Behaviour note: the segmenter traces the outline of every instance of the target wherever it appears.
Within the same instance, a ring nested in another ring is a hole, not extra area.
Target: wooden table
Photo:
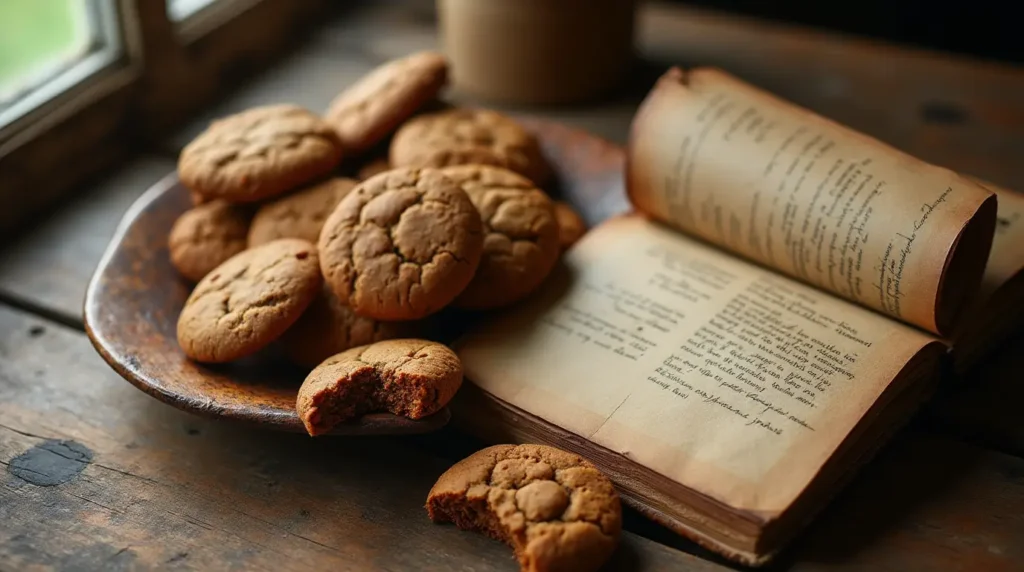
[[[291,56],[251,81],[167,141],[154,142],[112,176],[81,188],[79,197],[0,251],[0,465],[0,569],[261,569],[516,570],[509,551],[497,542],[428,522],[422,503],[431,484],[446,467],[480,445],[451,429],[422,438],[312,439],[201,419],[169,408],[125,383],[102,362],[82,333],[81,304],[86,283],[122,212],[138,194],[174,168],[177,150],[212,117],[258,103],[289,101],[322,110],[337,91],[379,62],[436,43],[431,10],[421,4],[368,3],[351,17],[324,25]],[[714,65],[929,160],[1012,187],[1024,190],[1024,70],[652,3],[641,12],[639,46],[644,61],[629,89],[600,104],[539,112],[623,143],[633,109],[658,73],[671,63]],[[773,566],[780,569],[1024,570],[1024,379],[1014,358],[1024,347],[1021,335],[962,386],[943,390]],[[630,512],[622,545],[610,570],[722,570],[727,564]]]

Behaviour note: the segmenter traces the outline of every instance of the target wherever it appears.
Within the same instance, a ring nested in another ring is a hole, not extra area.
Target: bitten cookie
[[[325,284],[318,295],[296,323],[285,332],[280,341],[287,356],[298,365],[313,368],[328,358],[351,348],[383,340],[412,336],[417,332],[416,322],[384,322],[357,315],[337,298],[332,289]]]
[[[323,224],[339,203],[356,185],[357,181],[345,178],[331,178],[294,193],[276,199],[260,207],[253,219],[248,235],[248,243],[250,247],[266,243],[279,238],[299,238],[316,244]]]
[[[387,158],[378,158],[367,163],[360,168],[357,173],[357,178],[364,180],[368,179],[376,175],[387,171],[391,169],[390,165]]]
[[[434,52],[419,52],[387,63],[377,68],[337,96],[330,105],[326,117],[338,134],[346,150],[356,153],[366,150],[382,140],[423,105],[434,98],[445,84],[447,77],[447,64],[443,56]]]
[[[432,169],[396,169],[376,176],[360,184],[343,199],[324,225],[318,245],[323,276],[339,298],[359,315],[389,321],[420,319],[439,310],[451,302],[470,282],[478,266],[483,248],[482,224],[479,213],[464,191],[454,182]]]
[[[392,140],[389,153],[391,165],[395,167],[442,167],[467,164],[485,164],[503,167],[523,175],[538,185],[543,185],[550,174],[550,169],[542,154],[537,140],[513,119],[490,110],[453,109],[436,113],[421,115],[410,120],[399,129]]]
[[[621,529],[621,508],[618,496],[610,480],[589,462],[577,455],[542,445],[498,445],[481,450],[453,466],[440,477],[428,495],[426,507],[430,519],[439,523],[453,523],[460,528],[484,533],[511,546],[523,571],[554,572],[563,571],[584,572],[597,570],[610,556],[616,547]]]
[[[463,375],[461,363],[455,353],[444,345],[424,340],[400,339],[383,341],[355,348],[329,358],[311,372],[299,389],[296,405],[297,412],[309,434],[314,436],[328,432],[337,424],[369,412],[384,411],[414,419],[420,419],[436,412],[449,402],[461,385]]]
[[[586,223],[571,205],[563,201],[554,202],[555,214],[559,229],[559,240],[562,250],[568,248],[577,242],[587,231]]]
[[[472,309],[486,309],[500,307],[517,301],[538,287],[554,267],[560,254],[559,233],[552,201],[528,179],[504,168],[481,165],[464,165],[441,169],[442,174],[459,184],[468,195],[480,213],[484,229],[484,252],[478,269],[473,279],[455,301],[456,306]]]
[[[227,362],[252,354],[271,343],[295,322],[316,296],[321,284],[316,251],[312,244],[298,239],[281,239],[235,255],[203,278],[186,301],[178,320],[177,333],[179,344],[188,357],[201,362]]]
[[[246,248],[246,238],[250,223],[250,213],[244,208],[218,200],[197,206],[183,213],[173,225],[168,238],[168,244],[171,261],[180,274],[192,282],[197,282],[217,266]]]
[[[274,196],[316,179],[330,172],[342,159],[342,146],[333,129],[319,117],[300,107],[292,105],[272,105],[252,109],[215,121],[182,150],[178,164],[179,177],[187,187],[207,197],[224,199],[234,202],[254,202]]]

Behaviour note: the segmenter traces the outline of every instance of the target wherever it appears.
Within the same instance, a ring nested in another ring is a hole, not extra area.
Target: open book
[[[625,501],[650,517],[716,551],[747,564],[763,564],[799,530],[924,399],[951,363],[948,338],[971,346],[960,360],[974,359],[996,339],[979,339],[996,317],[1023,306],[1018,286],[1024,257],[1011,246],[1023,232],[1024,200],[1010,194],[997,226],[997,199],[987,184],[929,164],[781,100],[714,69],[672,70],[659,81],[634,118],[627,160],[626,188],[635,212],[603,222],[567,253],[562,267],[537,295],[469,332],[455,344],[469,381],[454,403],[456,420],[487,440],[550,443],[587,456],[614,479]]]

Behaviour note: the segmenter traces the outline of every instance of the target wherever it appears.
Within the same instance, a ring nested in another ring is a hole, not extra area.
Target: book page
[[[955,369],[958,374],[964,374],[1001,342],[1018,331],[1024,321],[1024,195],[983,181],[976,181],[995,193],[998,199],[998,212],[995,234],[980,288],[969,303],[962,319],[951,337]]]
[[[466,379],[505,401],[738,509],[780,512],[794,500],[907,361],[932,340],[925,334],[690,239],[635,214],[610,220],[584,237],[565,257],[565,265],[539,295],[467,334],[455,347],[463,363]]]
[[[927,164],[880,142],[771,96],[716,69],[698,69],[686,73],[674,68],[659,81],[634,119],[627,162],[627,189],[636,208],[687,232],[794,277],[932,332],[948,333],[959,309],[979,283],[995,222],[995,202],[990,192],[951,171]]]
[[[1024,269],[1024,195],[984,181],[978,181],[983,186],[996,194],[998,201],[996,229],[991,250],[983,276],[981,285],[972,302],[972,307],[982,303],[993,295],[997,289]]]

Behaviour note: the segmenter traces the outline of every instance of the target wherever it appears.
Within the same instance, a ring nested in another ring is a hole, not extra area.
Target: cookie
[[[309,434],[314,436],[328,432],[337,424],[371,412],[383,411],[413,419],[419,419],[435,413],[448,403],[461,385],[463,375],[461,362],[453,351],[440,343],[413,339],[399,339],[383,341],[351,349],[329,358],[312,371],[299,389],[296,405],[297,412]]]
[[[391,165],[395,167],[442,167],[467,164],[485,164],[503,167],[523,175],[539,185],[544,185],[551,171],[542,154],[537,140],[513,119],[490,110],[452,109],[446,111],[421,115],[410,120],[399,129],[392,140],[389,152]]]
[[[384,322],[356,315],[350,308],[342,303],[325,283],[318,295],[296,323],[285,332],[280,341],[285,353],[291,361],[301,366],[312,368],[332,356],[349,349],[379,341],[410,336],[418,332],[418,322]]]
[[[325,221],[337,205],[356,185],[357,181],[345,178],[331,178],[294,193],[276,199],[261,206],[254,216],[248,235],[248,243],[250,247],[266,243],[279,238],[299,238],[315,244]]]
[[[215,363],[232,361],[254,353],[274,341],[298,319],[319,292],[321,282],[316,251],[312,244],[298,239],[281,239],[239,253],[213,270],[200,281],[185,303],[177,323],[177,338],[186,355],[196,361]]]
[[[381,157],[367,163],[360,168],[357,173],[357,177],[361,180],[366,180],[376,175],[392,169],[386,157]]]
[[[429,493],[426,506],[429,517],[436,523],[453,523],[460,528],[483,533],[511,545],[523,571],[563,571],[584,572],[597,570],[613,553],[620,535],[622,518],[619,498],[610,480],[589,462],[577,455],[543,445],[498,445],[481,450],[456,464],[442,474]]]
[[[293,105],[272,105],[251,109],[214,122],[182,150],[178,164],[178,176],[187,187],[209,198],[221,198],[234,202],[255,202],[280,194],[316,179],[330,172],[342,159],[342,147],[333,129],[324,121],[307,110]]]
[[[454,182],[432,169],[395,169],[363,181],[343,199],[324,225],[318,244],[322,274],[339,299],[360,315],[386,321],[416,320],[436,312],[451,302],[470,282],[478,266],[483,248],[482,224],[479,213],[464,191]]]
[[[189,190],[189,199],[193,207],[194,206],[198,206],[209,202],[212,200],[193,190]]]
[[[483,165],[465,165],[441,169],[441,173],[461,186],[480,213],[484,229],[484,250],[479,267],[473,279],[455,301],[455,305],[469,309],[490,309],[513,303],[536,289],[554,268],[560,254],[559,231],[552,201],[529,180],[522,176],[503,168]]]
[[[192,282],[197,282],[209,272],[230,258],[246,249],[246,239],[250,223],[250,213],[245,209],[220,200],[216,200],[192,208],[181,215],[172,226],[168,240],[168,245],[171,262],[181,275]]]
[[[563,201],[557,201],[554,203],[555,215],[559,229],[559,240],[562,250],[567,249],[580,239],[587,231],[586,223],[571,205]]]
[[[336,131],[346,150],[355,153],[364,151],[381,141],[423,105],[437,96],[447,79],[447,63],[443,56],[434,52],[419,52],[387,63],[375,69],[336,97],[329,107],[326,118]]]

